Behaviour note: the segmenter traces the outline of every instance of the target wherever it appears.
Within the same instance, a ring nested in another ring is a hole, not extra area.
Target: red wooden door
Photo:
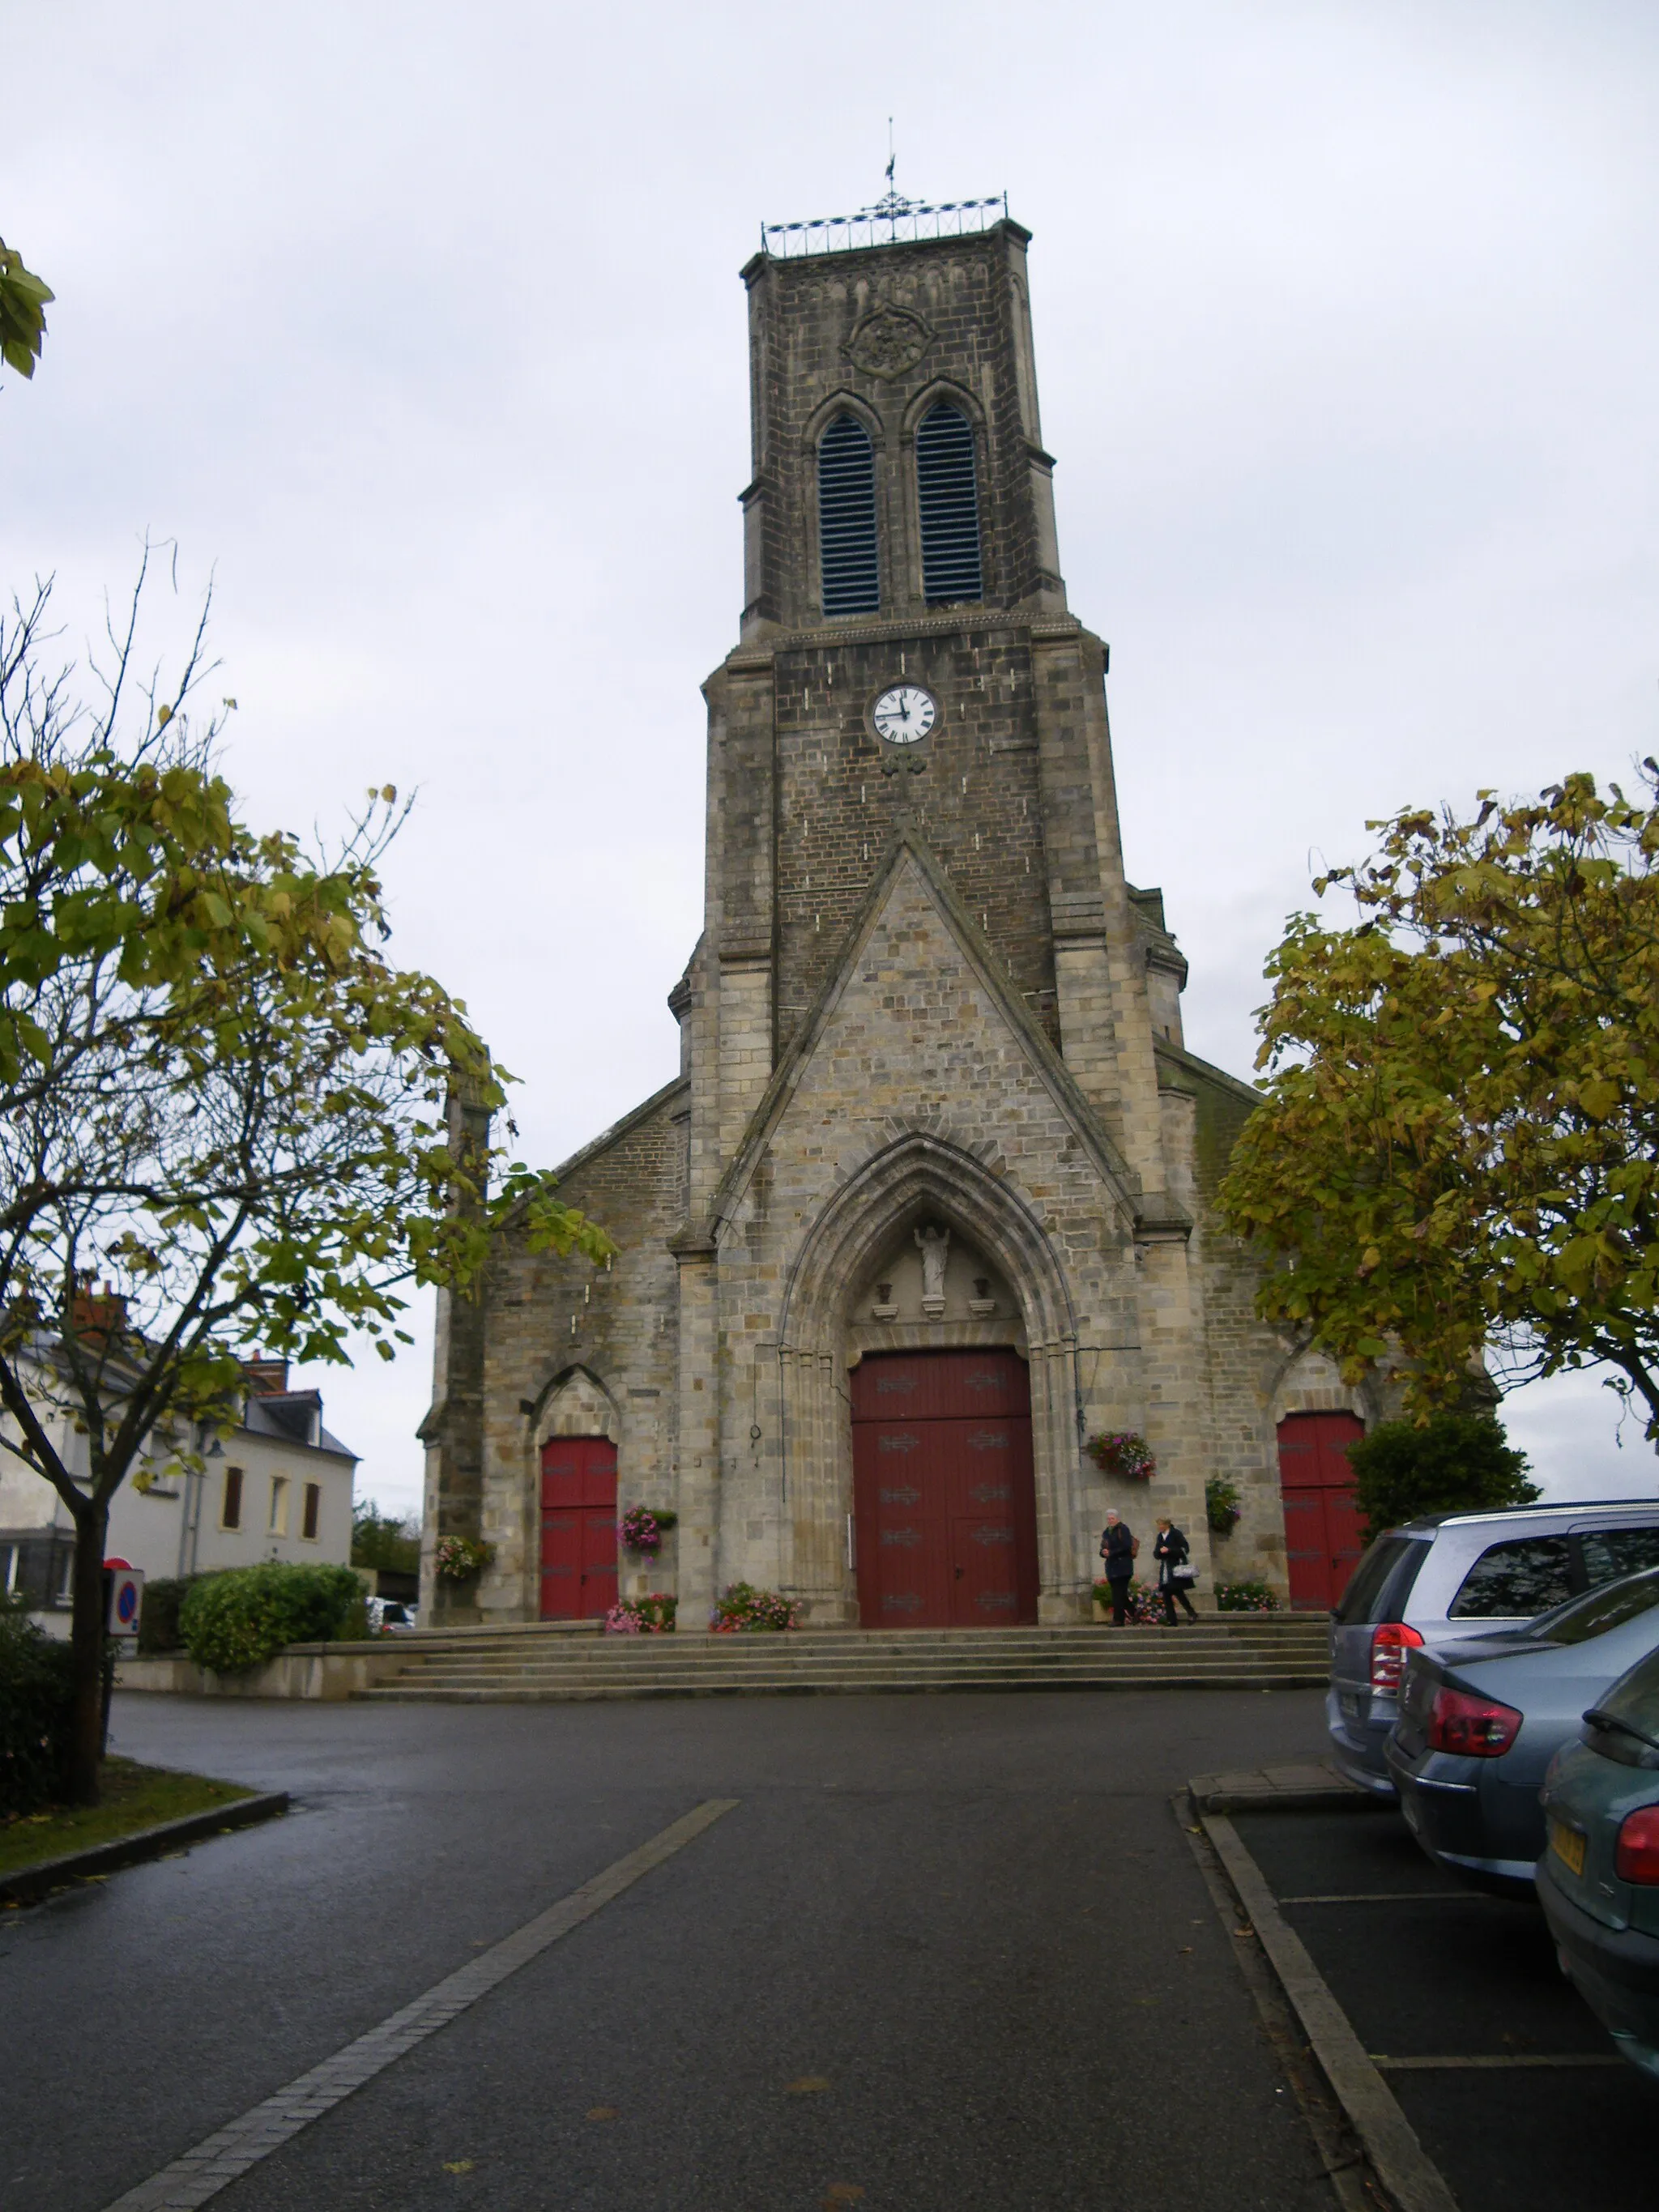
[[[617,1592],[617,1453],[615,1445],[604,1438],[557,1438],[544,1445],[542,1458],[540,1616],[544,1619],[590,1619],[602,1616],[616,1602]]]
[[[991,1626],[1036,1622],[1037,1587],[1035,1512],[1028,1384],[1024,1364],[1012,1352],[867,1355],[853,1375],[853,1406],[857,1555],[861,1617],[864,1626]]]
[[[1363,1523],[1354,1503],[1352,1474],[1347,1462],[1347,1447],[1364,1434],[1363,1422],[1350,1413],[1328,1413],[1292,1414],[1279,1425],[1278,1441],[1291,1600],[1293,1609],[1328,1610],[1340,1601],[1362,1550]]]

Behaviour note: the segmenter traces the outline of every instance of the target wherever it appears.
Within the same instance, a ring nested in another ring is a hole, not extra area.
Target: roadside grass
[[[15,1815],[0,1824],[0,1875],[12,1874],[62,1855],[121,1839],[137,1832],[256,1794],[243,1787],[189,1773],[148,1767],[122,1757],[106,1759],[100,1773],[101,1802],[94,1808],[54,1807],[37,1814]]]

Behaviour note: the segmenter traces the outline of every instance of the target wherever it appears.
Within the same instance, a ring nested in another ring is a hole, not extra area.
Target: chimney
[[[106,1284],[94,1287],[76,1287],[72,1293],[70,1310],[71,1325],[76,1334],[102,1352],[108,1351],[112,1338],[118,1340],[126,1328],[126,1301]]]
[[[243,1372],[252,1395],[261,1397],[286,1395],[288,1389],[288,1358],[270,1358],[257,1357],[243,1363]]]

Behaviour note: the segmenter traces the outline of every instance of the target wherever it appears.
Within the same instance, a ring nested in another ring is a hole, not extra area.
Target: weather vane
[[[896,158],[893,130],[893,118],[889,117],[889,158],[885,167],[886,193],[866,213],[869,217],[887,222],[891,226],[914,211],[912,203],[896,191]]]

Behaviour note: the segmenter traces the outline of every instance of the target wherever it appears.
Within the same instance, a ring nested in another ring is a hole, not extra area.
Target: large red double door
[[[1363,1422],[1346,1412],[1290,1414],[1278,1426],[1278,1443],[1291,1603],[1295,1610],[1328,1610],[1339,1603],[1362,1551],[1364,1525],[1354,1500],[1354,1476],[1347,1458],[1347,1447],[1364,1435]]]
[[[1037,1571],[1029,1389],[1025,1364],[1012,1351],[866,1354],[852,1376],[856,1553],[861,1621],[866,1628],[1014,1626],[1036,1620]]]
[[[605,1438],[553,1438],[543,1449],[541,1471],[541,1535],[540,1617],[549,1620],[593,1619],[603,1616],[617,1601],[617,1449]]]

